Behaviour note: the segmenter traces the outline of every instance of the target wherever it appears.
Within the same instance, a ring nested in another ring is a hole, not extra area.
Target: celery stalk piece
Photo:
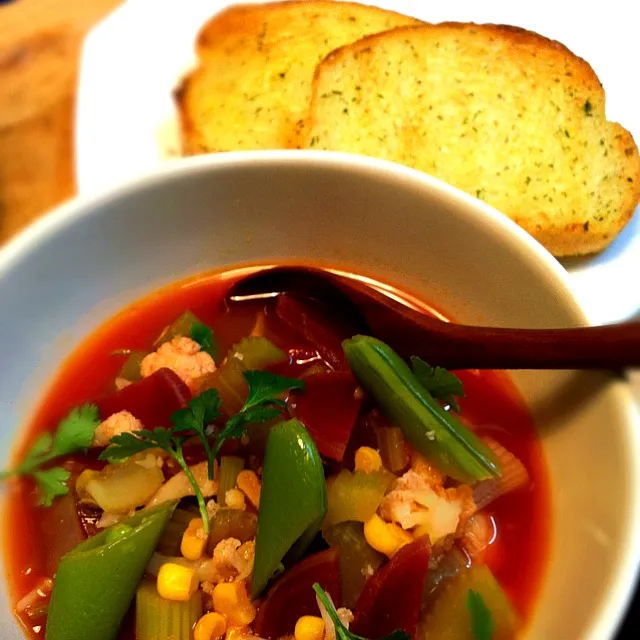
[[[203,613],[202,598],[202,591],[198,590],[193,595],[190,600],[183,602],[167,600],[159,596],[155,581],[145,579],[138,588],[136,595],[136,640],[191,640],[193,628]]]

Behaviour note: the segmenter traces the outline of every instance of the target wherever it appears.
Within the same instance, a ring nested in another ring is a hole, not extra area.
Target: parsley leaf
[[[62,420],[56,432],[53,437],[53,446],[50,454],[50,458],[64,455],[88,448],[91,444],[96,428],[100,423],[98,406],[91,404],[86,404],[82,406],[74,408],[67,417]]]
[[[23,461],[13,469],[0,473],[0,480],[16,475],[29,475],[33,477],[38,487],[40,494],[40,504],[46,507],[51,506],[53,499],[58,496],[66,495],[69,490],[65,483],[70,478],[70,473],[61,467],[42,470],[42,466],[59,457],[86,450],[91,444],[96,427],[100,424],[98,408],[92,404],[86,404],[75,408],[64,418],[60,422],[56,431],[53,435],[45,433],[38,437],[27,453]]]
[[[470,615],[470,626],[474,640],[490,640],[494,637],[495,625],[492,614],[479,593],[469,588],[467,596],[466,605]]]
[[[195,322],[191,325],[190,334],[191,339],[198,343],[203,351],[205,351],[211,355],[214,360],[216,360],[219,352],[217,343],[212,329],[206,325],[200,322]]]
[[[336,636],[337,640],[367,640],[351,632],[343,625],[339,618],[336,610],[331,600],[327,594],[322,588],[319,583],[314,583],[313,588],[318,598],[325,608],[335,627]],[[405,631],[398,629],[379,640],[410,640],[410,636]]]
[[[190,401],[187,407],[172,414],[173,432],[194,431],[199,437],[207,454],[208,464],[208,477],[211,482],[214,478],[214,464],[215,456],[212,451],[206,431],[208,425],[221,415],[220,409],[221,401],[219,393],[214,389],[208,389]]]
[[[267,403],[273,403],[285,406],[282,400],[277,399],[277,396],[289,390],[299,390],[304,389],[305,385],[303,380],[294,379],[276,375],[266,371],[245,371],[244,376],[249,386],[249,393],[242,411],[251,407]]]
[[[232,438],[241,438],[246,432],[246,424],[266,421],[277,417],[287,410],[286,403],[278,396],[286,391],[294,389],[303,389],[305,385],[304,381],[280,376],[264,371],[245,371],[243,374],[249,388],[247,399],[239,412],[228,420],[225,427],[218,435],[213,449],[214,457],[216,457],[225,441]]]
[[[41,505],[45,507],[50,507],[55,497],[67,495],[69,489],[66,483],[69,479],[72,473],[61,467],[55,467],[48,470],[34,471],[32,475],[36,482],[41,495]]]
[[[433,367],[417,356],[410,356],[411,364],[413,372],[424,387],[435,398],[440,399],[451,406],[456,412],[459,412],[459,405],[454,396],[464,397],[464,392],[463,385],[459,378],[454,374],[439,366]]]
[[[166,450],[166,444],[163,434],[157,434],[152,431],[146,430],[138,430],[134,434],[128,432],[116,435],[111,438],[109,447],[103,450],[98,459],[105,460],[111,463],[116,463],[121,462],[141,452],[154,448],[159,448]],[[164,446],[159,445],[155,438],[158,438],[162,441]],[[154,431],[167,431],[159,427]]]

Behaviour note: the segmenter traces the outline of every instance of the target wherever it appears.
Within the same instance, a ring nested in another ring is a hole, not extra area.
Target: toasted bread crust
[[[632,135],[618,124],[606,121],[604,90],[590,65],[561,44],[523,29],[508,26],[447,23],[436,25],[408,26],[364,38],[330,53],[315,71],[305,147],[340,150],[387,158],[430,173],[488,202],[519,224],[557,256],[588,254],[605,248],[630,219],[640,199],[640,157]]]
[[[254,5],[241,5],[230,7],[210,20],[201,30],[197,39],[196,49],[200,62],[199,67],[185,78],[175,95],[179,113],[184,153],[190,154],[242,149],[298,148],[305,123],[314,68],[331,50],[369,34],[408,24],[418,24],[417,19],[366,5],[328,0],[303,0]]]

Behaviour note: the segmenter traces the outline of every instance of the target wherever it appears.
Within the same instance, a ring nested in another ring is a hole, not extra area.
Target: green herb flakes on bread
[[[557,256],[585,254],[604,249],[629,221],[640,199],[640,156],[631,134],[618,124],[606,120],[604,91],[592,68],[561,44],[524,30],[507,26],[446,23],[402,28],[371,36],[332,52],[316,69],[305,146],[315,149],[347,151],[391,160],[427,172],[481,199],[510,217]]]

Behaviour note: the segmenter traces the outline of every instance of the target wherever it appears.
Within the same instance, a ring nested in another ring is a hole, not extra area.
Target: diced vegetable
[[[293,633],[296,622],[303,615],[318,615],[318,607],[312,585],[317,582],[328,592],[335,603],[340,604],[342,600],[338,559],[338,550],[330,549],[309,556],[297,564],[278,579],[268,593],[266,598],[260,607],[254,623],[255,633],[260,637],[274,640]]]
[[[385,494],[397,477],[385,470],[367,473],[363,471],[351,472],[345,469],[327,479],[328,512],[323,525],[323,529],[344,521],[351,521],[366,522],[375,514]]]
[[[302,554],[321,526],[327,511],[327,491],[322,462],[312,438],[300,422],[294,419],[275,426],[269,434],[263,467],[261,501],[261,507],[259,513],[252,587],[252,597],[256,597],[262,592],[281,565],[286,555],[294,548],[293,555]]]
[[[248,595],[246,585],[244,581],[236,581],[234,582],[218,583],[214,588],[212,596],[215,611],[220,613],[225,616],[229,624],[234,627],[244,627],[252,623],[256,616],[257,611],[255,607],[251,602]]]
[[[172,414],[186,406],[191,398],[191,393],[185,383],[170,369],[163,368],[144,379],[127,386],[117,392],[97,398],[95,402],[99,409],[101,419],[104,420],[113,414],[122,411],[127,411],[140,420],[147,429],[153,429],[159,426],[170,427]]]
[[[342,349],[340,345],[341,338],[351,333],[344,333],[337,327],[333,327],[335,321],[321,313],[318,309],[293,298],[288,295],[279,295],[277,301],[276,314],[295,331],[304,336],[318,351],[323,360],[336,370],[348,370],[348,366]]]
[[[421,538],[401,548],[388,563],[379,568],[367,582],[355,606],[353,623],[350,629],[356,634],[375,640],[400,629],[415,639],[420,613],[423,590],[427,573],[430,554],[430,546],[426,538]]]
[[[151,453],[142,453],[120,464],[107,464],[102,471],[85,470],[80,476],[76,486],[80,497],[88,496],[101,508],[106,512],[113,513],[126,513],[144,504],[160,487],[164,481],[164,476],[161,469],[156,463],[156,457]]]
[[[140,585],[136,593],[136,640],[191,640],[193,628],[202,614],[202,591],[198,590],[187,602],[172,601],[162,598],[158,593],[155,582],[151,580],[144,580]]]
[[[109,529],[79,544],[61,560],[55,580],[47,623],[46,640],[77,640],[84,637],[93,640],[113,640],[117,637],[121,622],[134,597],[138,585],[165,526],[172,514],[177,503],[170,503],[153,510],[139,512],[122,523],[132,529],[108,545]]]
[[[352,431],[362,403],[362,394],[356,393],[357,383],[349,371],[328,371],[305,376],[306,387],[303,391],[292,395],[291,408],[292,414],[302,422],[312,436],[321,455],[340,462],[343,458]]]
[[[142,361],[149,352],[138,350],[131,350],[117,375],[117,378],[122,378],[131,382],[138,381],[141,379],[141,365]]]
[[[177,556],[180,552],[182,537],[192,519],[197,518],[200,512],[196,509],[188,509],[178,507],[174,512],[171,518],[167,524],[158,543],[156,550],[159,553],[166,556]]]
[[[424,592],[424,598],[423,605],[428,606],[437,595],[437,589],[443,582],[451,579],[458,575],[459,572],[467,569],[470,565],[469,560],[465,554],[456,546],[452,546],[439,560],[436,566],[431,568],[427,575]]]
[[[404,437],[401,430],[397,427],[390,427],[376,427],[376,434],[379,450],[384,466],[394,473],[397,473],[405,469],[409,463],[409,458]]]
[[[46,575],[51,576],[55,575],[61,558],[84,540],[85,536],[77,509],[75,496],[70,493],[55,500],[50,508],[41,510],[39,525],[41,536],[46,538],[50,543],[47,548],[44,570]]]
[[[518,458],[499,443],[490,437],[482,438],[494,452],[501,464],[503,473],[501,477],[486,480],[476,485],[473,490],[474,501],[478,510],[483,509],[499,497],[528,485],[529,481],[529,475],[525,466]]]
[[[392,423],[401,428],[404,435],[418,452],[422,454],[440,470],[460,482],[473,483],[501,475],[501,467],[497,456],[483,441],[469,430],[453,415],[444,410],[419,382],[406,363],[387,344],[368,336],[356,336],[342,343],[348,361],[356,377],[362,385],[376,400]]]
[[[202,324],[199,318],[189,310],[187,310],[182,314],[171,324],[167,326],[153,344],[154,349],[156,349],[164,343],[169,341],[178,336],[191,337],[191,329],[194,324]]]
[[[217,389],[222,400],[222,407],[227,415],[236,414],[242,407],[247,397],[248,387],[244,374],[245,371],[254,370],[264,370],[275,364],[285,361],[287,357],[286,353],[277,347],[265,337],[246,337],[230,349],[226,359],[214,373],[209,376],[203,384],[203,388],[213,388]]]
[[[362,522],[342,522],[327,528],[322,535],[330,546],[338,550],[342,593],[342,602],[345,607],[353,608],[364,587],[368,577],[374,573],[383,563],[386,559],[384,555],[374,550],[367,542],[364,536]]]
[[[210,533],[208,541],[208,552],[211,556],[218,543],[227,538],[235,538],[244,543],[254,538],[256,534],[258,520],[256,515],[250,512],[233,509],[220,508],[211,520],[210,525]]]
[[[273,365],[286,361],[287,357],[286,353],[280,349],[265,337],[257,336],[250,336],[244,338],[230,350],[228,357],[235,359],[241,362],[245,370],[264,370]]]
[[[461,572],[454,578],[443,584],[432,607],[420,624],[420,635],[425,640],[476,640],[471,627],[471,613],[468,606],[469,591],[472,591],[479,595],[490,612],[495,630],[491,640],[507,640],[513,638],[519,626],[518,616],[508,598],[486,565],[478,565]]]
[[[235,489],[238,475],[244,468],[244,459],[236,456],[222,456],[221,461],[219,479],[218,501],[223,507],[226,503],[226,492],[231,489]]]

